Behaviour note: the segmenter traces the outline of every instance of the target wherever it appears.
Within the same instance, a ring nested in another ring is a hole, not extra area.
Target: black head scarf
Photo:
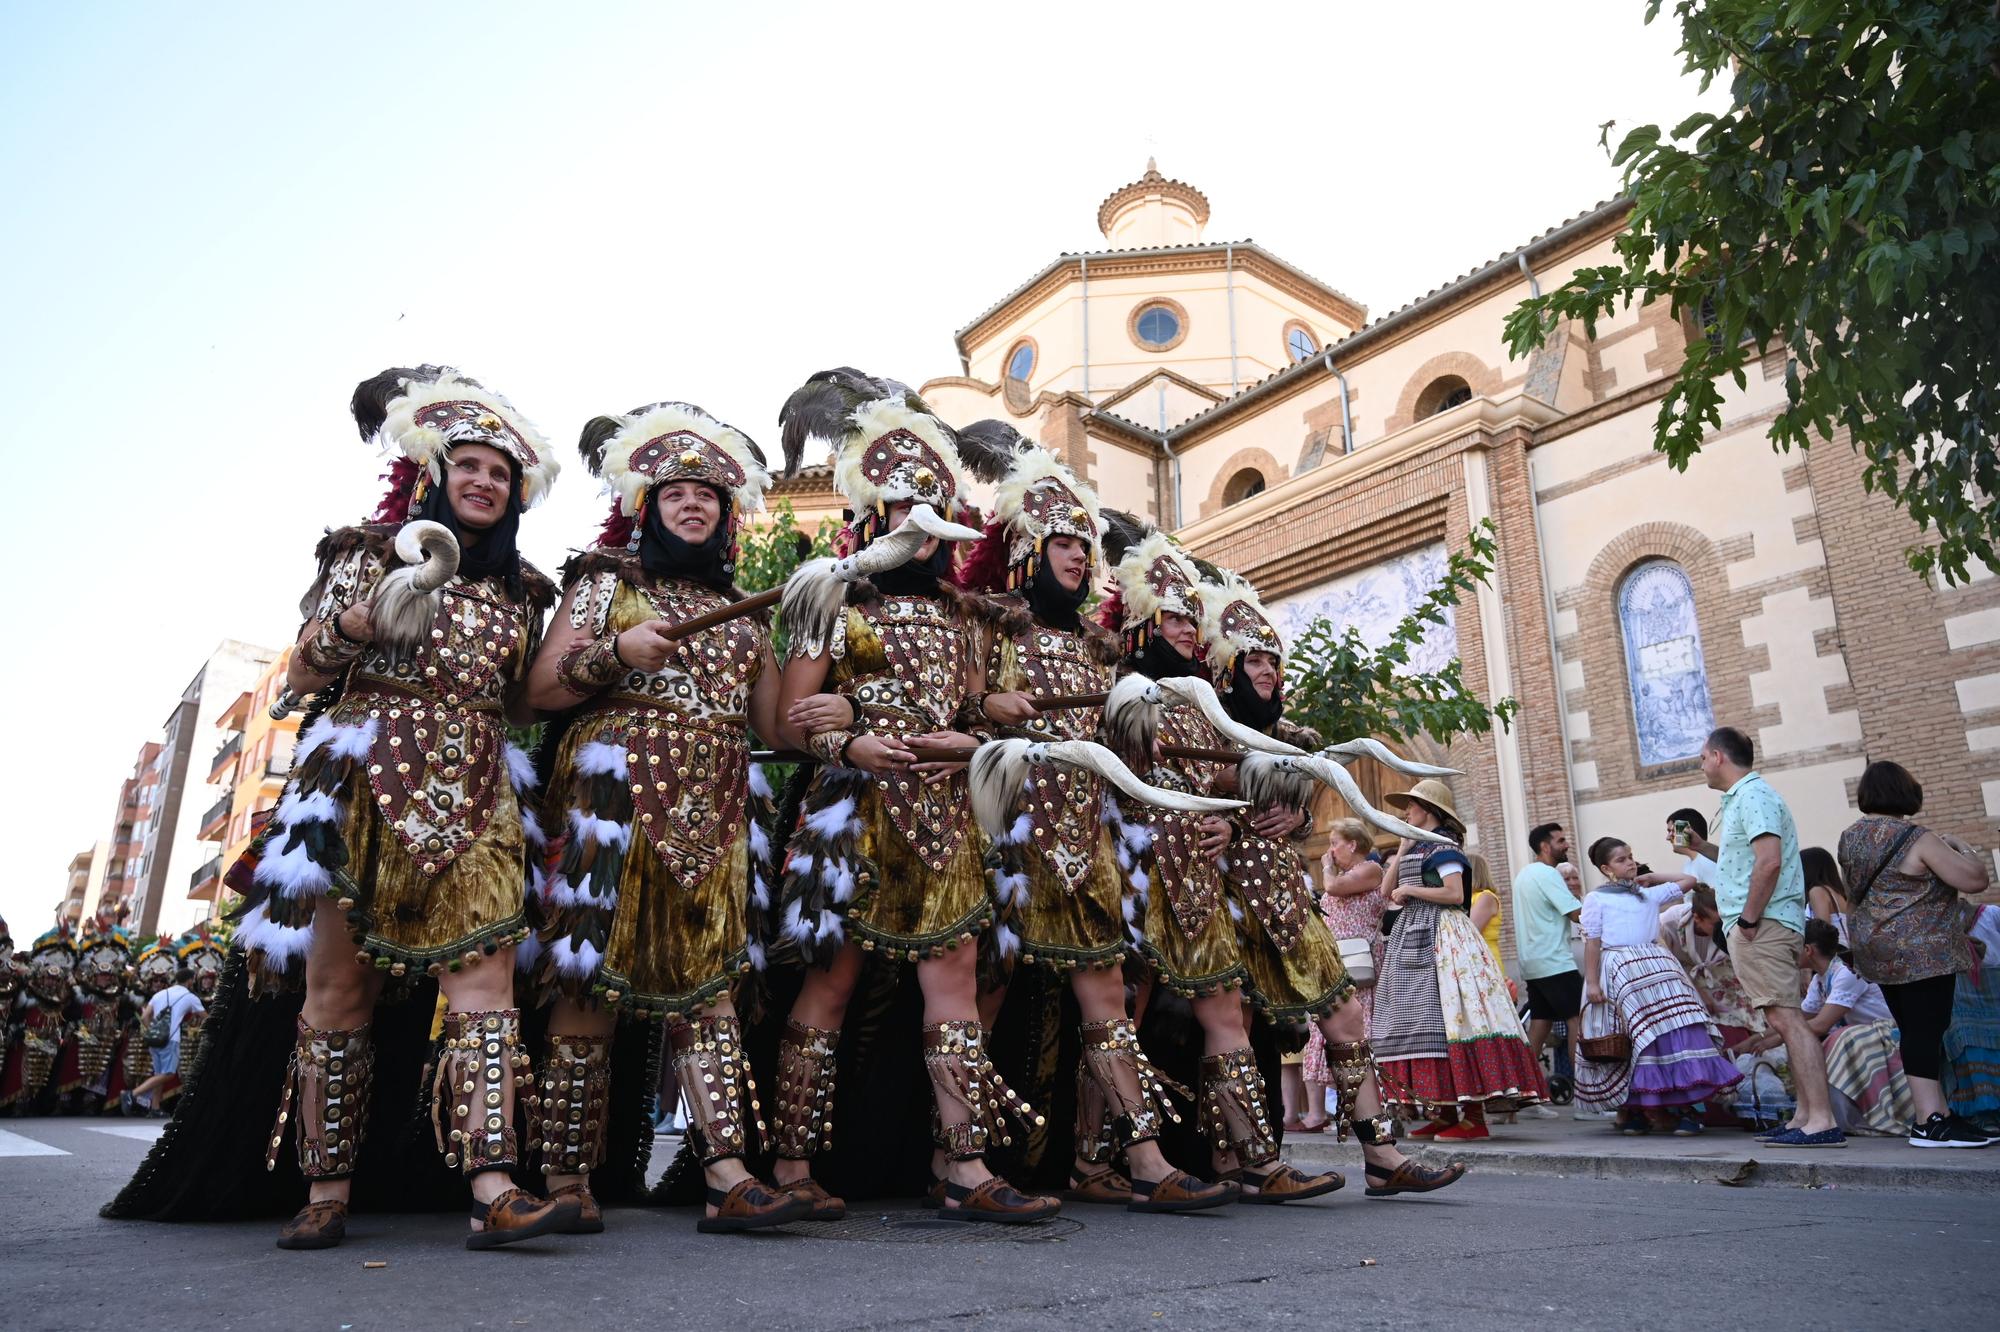
[[[1144,647],[1126,659],[1130,668],[1153,679],[1201,675],[1204,669],[1192,656],[1183,656],[1161,635],[1156,633],[1149,636]]]
[[[518,601],[525,597],[517,544],[521,508],[518,465],[510,458],[510,482],[505,510],[493,526],[473,533],[462,524],[450,504],[446,485],[430,485],[413,518],[437,522],[447,527],[458,541],[460,552],[458,575],[469,581],[492,577],[501,577],[510,597]]]
[[[735,549],[731,527],[731,502],[729,497],[716,490],[720,505],[719,521],[708,539],[696,545],[670,532],[661,521],[653,492],[648,490],[641,529],[640,562],[647,573],[657,578],[686,578],[725,594],[734,591]]]
[[[951,544],[940,540],[937,548],[929,558],[921,561],[913,561],[872,577],[871,582],[881,595],[919,596],[936,596],[939,592],[939,581],[950,572],[952,556]]]
[[[1089,597],[1089,580],[1086,576],[1075,590],[1067,588],[1054,576],[1047,560],[1037,562],[1036,570],[1026,590],[1026,601],[1036,619],[1054,628],[1075,632],[1081,631],[1079,609]]]
[[[1232,667],[1224,689],[1218,694],[1232,719],[1259,732],[1268,733],[1284,715],[1284,691],[1282,677],[1271,698],[1267,700],[1260,696],[1244,668],[1248,653],[1241,653]]]

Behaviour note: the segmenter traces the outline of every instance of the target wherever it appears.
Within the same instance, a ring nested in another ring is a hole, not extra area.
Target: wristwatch
[[[1738,927],[1753,930],[1761,926],[1761,918],[1754,920],[1749,920],[1739,917],[1738,922]]]

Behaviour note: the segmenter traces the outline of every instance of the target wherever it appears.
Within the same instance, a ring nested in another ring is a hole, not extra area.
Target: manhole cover
[[[927,1211],[854,1214],[836,1222],[797,1222],[783,1229],[816,1238],[862,1242],[913,1244],[1043,1243],[1061,1241],[1083,1229],[1082,1222],[1059,1217],[1047,1222],[1030,1225],[1013,1225],[944,1221]]]

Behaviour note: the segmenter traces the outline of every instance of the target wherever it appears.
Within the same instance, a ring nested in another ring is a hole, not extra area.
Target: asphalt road
[[[464,1251],[460,1217],[356,1217],[344,1248],[296,1255],[273,1248],[271,1223],[181,1226],[100,1221],[95,1212],[142,1158],[150,1125],[78,1120],[0,1120],[0,1325],[10,1329],[569,1328],[1213,1328],[1235,1326],[1534,1328],[1592,1325],[1632,1328],[1909,1328],[1989,1326],[2000,1285],[2000,1204],[1982,1194],[1790,1189],[1485,1175],[1430,1198],[1368,1201],[1355,1181],[1325,1203],[1158,1219],[1083,1207],[1043,1231],[939,1224],[918,1207],[875,1208],[837,1225],[755,1236],[699,1236],[692,1211],[613,1211],[604,1236],[553,1238],[485,1254]]]

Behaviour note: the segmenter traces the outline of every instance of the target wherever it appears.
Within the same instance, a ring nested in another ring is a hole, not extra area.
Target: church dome
[[[1199,243],[1210,212],[1208,200],[1198,189],[1184,182],[1164,177],[1151,157],[1142,178],[1117,190],[1101,203],[1097,216],[1098,228],[1113,248],[1132,248]]]

